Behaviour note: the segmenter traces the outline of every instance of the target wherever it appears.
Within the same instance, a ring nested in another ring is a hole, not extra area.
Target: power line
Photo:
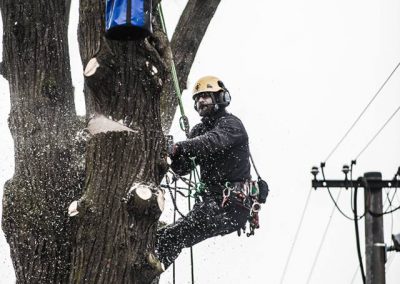
[[[400,66],[400,62],[399,62],[394,69],[387,78],[375,94],[372,98],[364,108],[360,114],[353,123],[336,145],[331,151],[328,155],[326,159],[325,158],[325,163],[327,162],[332,155],[337,149],[343,141],[351,131],[361,118],[372,103],[380,93],[381,91],[392,76],[398,68]]]
[[[396,254],[394,253],[390,256],[389,257],[389,258],[387,262],[386,269],[388,272],[396,256]]]
[[[353,274],[350,284],[353,284],[359,271],[360,267],[361,266],[357,265],[356,269]]]
[[[318,249],[311,269],[309,273],[308,278],[306,284],[310,283],[311,278],[315,267],[320,253],[326,238],[328,230],[330,226],[334,212],[335,212],[336,207],[335,204],[332,208],[330,216],[322,238]],[[336,204],[340,197],[341,191],[341,189],[339,189],[339,192],[336,198]]]
[[[333,196],[331,192],[329,187],[327,187],[328,192],[331,199],[333,203],[338,210],[341,214],[342,215],[349,220],[354,221],[354,219],[353,218],[346,215],[341,209],[338,205]],[[326,180],[324,172],[324,163],[322,163],[321,166],[321,172],[323,177],[323,181],[327,182],[326,181]],[[358,221],[360,218],[361,220],[364,215],[363,213],[363,215],[359,217],[357,215]]]
[[[285,278],[288,266],[294,249],[295,244],[296,244],[300,229],[302,226],[306,210],[308,206],[312,190],[310,188],[308,195],[306,199],[305,205],[303,209],[299,224],[298,225],[293,242],[292,243],[287,259],[285,265],[284,270],[283,270],[280,282],[282,284]]]
[[[353,210],[354,216],[354,220],[355,230],[356,240],[357,252],[359,263],[360,270],[363,282],[365,284],[366,280],[365,274],[362,257],[361,252],[360,238],[359,233],[358,220],[359,220],[357,216],[357,199],[358,187],[355,187],[354,194],[354,212]]]
[[[397,113],[400,109],[400,104],[397,108],[387,120],[379,130],[372,138],[367,144],[360,152],[356,157],[355,160],[357,160],[360,156],[370,145],[381,132]]]

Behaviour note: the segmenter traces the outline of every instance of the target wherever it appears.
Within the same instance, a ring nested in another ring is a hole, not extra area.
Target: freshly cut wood
[[[68,215],[71,217],[73,217],[79,214],[78,207],[78,201],[73,201],[69,206],[68,211]]]
[[[93,75],[96,71],[99,66],[100,68],[100,65],[97,59],[98,58],[92,58],[88,63],[86,66],[84,73],[84,76],[89,77]]]

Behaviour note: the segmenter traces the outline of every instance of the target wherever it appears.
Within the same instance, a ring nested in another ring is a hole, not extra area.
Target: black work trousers
[[[250,211],[244,207],[234,198],[230,199],[222,209],[221,204],[222,198],[211,196],[205,196],[201,202],[196,203],[191,211],[184,217],[178,219],[176,223],[169,225],[158,230],[157,234],[156,251],[159,260],[164,264],[166,269],[178,256],[183,248],[190,247],[202,241],[215,236],[228,234],[237,231],[245,226]]]

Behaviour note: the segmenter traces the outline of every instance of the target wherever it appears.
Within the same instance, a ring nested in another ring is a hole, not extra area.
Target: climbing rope
[[[160,185],[163,187],[167,187],[172,200],[174,208],[174,224],[176,221],[176,213],[178,213],[182,218],[186,217],[184,215],[178,208],[176,200],[177,198],[177,193],[179,193],[183,196],[188,198],[188,209],[189,213],[191,209],[191,198],[193,198],[197,201],[199,197],[204,191],[205,186],[201,181],[199,172],[198,172],[195,161],[195,158],[191,158],[192,164],[193,162],[193,167],[190,173],[189,179],[186,179],[177,175],[170,171],[172,175],[172,181],[174,184],[174,192],[172,191],[170,179],[167,173],[165,176],[166,185]],[[191,275],[192,284],[194,284],[194,260],[193,249],[191,246],[190,249]],[[187,186],[188,188],[178,187],[177,182],[180,178]],[[175,262],[173,262],[173,283],[175,283],[176,273]],[[178,188],[187,190],[189,194],[185,195],[181,192],[177,190]]]
[[[182,93],[179,85],[179,81],[178,77],[174,60],[172,54],[172,50],[171,52],[171,69],[172,77],[174,84],[175,91],[179,106],[181,115],[179,121],[181,129],[185,132],[187,138],[188,136],[189,138],[189,131],[190,127],[189,125],[189,121],[185,113],[182,101]],[[158,11],[160,18],[162,28],[164,32],[167,36],[168,37],[166,26],[161,3],[159,3],[158,6]]]

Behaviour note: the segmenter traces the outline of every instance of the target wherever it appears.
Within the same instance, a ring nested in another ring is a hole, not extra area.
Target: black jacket
[[[211,117],[204,117],[201,123],[197,124],[192,130],[188,140],[177,143],[178,149],[177,155],[173,157],[171,167],[176,174],[183,175],[188,174],[193,165],[189,157],[195,157],[196,164],[200,165],[201,179],[210,191],[220,191],[221,187],[227,182],[238,182],[250,179],[250,169],[249,152],[248,135],[240,119],[224,110],[222,110]]]

